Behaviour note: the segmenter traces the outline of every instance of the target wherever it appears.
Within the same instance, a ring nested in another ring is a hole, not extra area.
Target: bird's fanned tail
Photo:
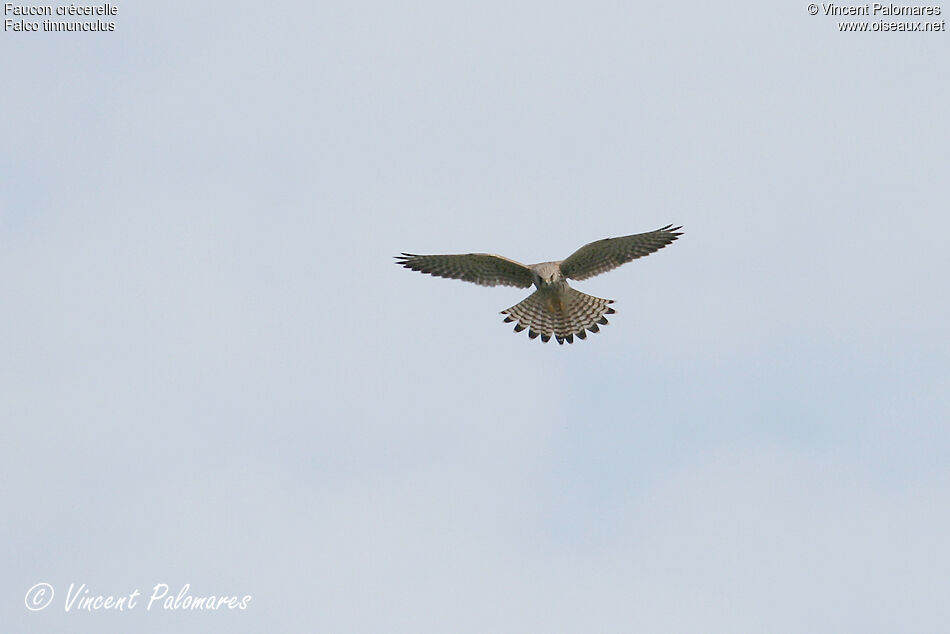
[[[503,311],[506,316],[504,322],[517,322],[514,329],[516,333],[527,329],[530,338],[534,339],[540,336],[543,342],[548,342],[553,336],[561,345],[566,341],[573,344],[574,336],[585,340],[588,331],[597,333],[600,326],[608,323],[605,315],[615,313],[614,309],[609,306],[614,301],[587,295],[564,284],[539,289],[520,303]]]

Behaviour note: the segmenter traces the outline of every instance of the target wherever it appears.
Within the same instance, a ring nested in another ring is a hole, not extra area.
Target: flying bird
[[[679,227],[668,225],[655,231],[595,241],[580,248],[565,260],[526,265],[499,255],[481,253],[446,255],[419,255],[404,253],[396,257],[396,263],[406,268],[439,277],[458,279],[486,286],[511,286],[528,289],[533,283],[538,289],[521,302],[501,312],[506,315],[504,322],[516,322],[515,333],[527,329],[530,338],[548,342],[553,336],[559,344],[572,343],[575,335],[580,339],[586,339],[587,331],[597,333],[600,326],[608,323],[605,315],[614,313],[613,300],[603,299],[579,292],[568,285],[567,279],[583,280],[616,268],[635,259],[646,256],[672,243],[682,234]]]

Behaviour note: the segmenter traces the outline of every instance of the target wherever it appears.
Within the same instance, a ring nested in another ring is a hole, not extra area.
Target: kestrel
[[[676,226],[668,225],[655,231],[615,238],[607,238],[587,244],[576,251],[565,260],[526,265],[498,255],[481,253],[448,255],[419,255],[404,253],[396,258],[398,264],[406,268],[439,277],[459,279],[486,286],[513,286],[528,289],[533,283],[538,289],[521,302],[501,312],[506,315],[504,322],[516,322],[515,333],[527,329],[530,339],[539,337],[546,343],[553,337],[560,343],[573,343],[575,334],[579,339],[586,339],[587,331],[598,333],[599,326],[609,323],[604,315],[616,312],[609,305],[614,302],[582,293],[568,286],[567,279],[583,280],[616,268],[632,260],[649,255],[673,242],[682,234]]]

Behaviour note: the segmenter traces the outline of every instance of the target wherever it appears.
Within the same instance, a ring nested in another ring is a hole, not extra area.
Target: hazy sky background
[[[947,200],[950,141],[947,33],[838,33],[835,18],[809,15],[805,3],[502,3],[382,3],[118,2],[115,33],[1,33],[3,137],[0,155],[0,503],[0,621],[9,632],[707,632],[941,632],[950,620],[950,309]],[[682,223],[686,235],[663,251],[575,287],[617,301],[610,327],[573,346],[543,345],[511,330],[498,313],[528,293],[430,278],[392,265],[396,253],[498,252],[526,263],[559,259],[591,240],[656,229]],[[191,595],[252,595],[247,611],[149,611],[66,613],[63,600],[71,582],[106,596],[190,584]],[[23,598],[40,581],[56,588],[49,608],[30,613]]]

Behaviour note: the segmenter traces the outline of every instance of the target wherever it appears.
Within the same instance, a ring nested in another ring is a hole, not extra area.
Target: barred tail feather
[[[565,341],[572,344],[576,335],[578,339],[586,339],[588,332],[599,332],[599,326],[608,324],[605,315],[615,313],[614,309],[609,306],[614,300],[601,299],[578,291],[565,285],[541,288],[518,304],[501,312],[506,315],[504,322],[516,322],[514,329],[516,333],[527,329],[530,339],[540,337],[543,342],[547,342],[553,337],[562,345]]]

